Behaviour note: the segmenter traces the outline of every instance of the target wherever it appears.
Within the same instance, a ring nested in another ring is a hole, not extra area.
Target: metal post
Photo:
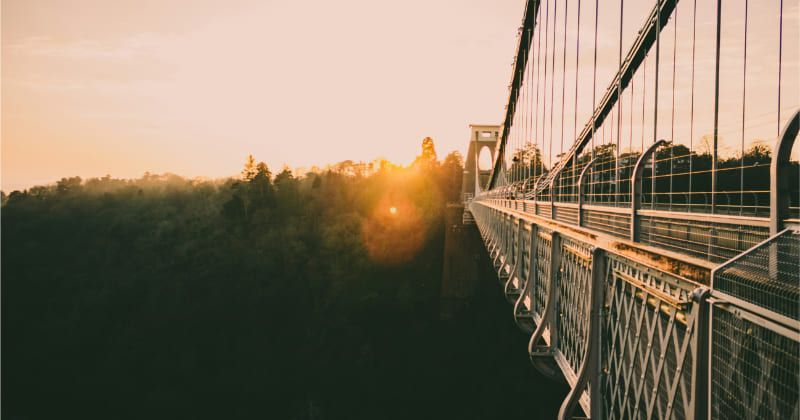
[[[714,317],[713,302],[709,302],[706,298],[707,304],[706,312],[707,318],[707,324],[705,327],[706,340],[705,347],[706,352],[705,371],[706,386],[702,396],[705,397],[705,413],[700,413],[695,410],[698,419],[712,419],[712,413],[713,401],[711,380],[712,376],[712,346]],[[713,291],[713,286],[711,288]]]
[[[783,128],[776,142],[770,166],[770,235],[774,236],[784,229],[784,222],[789,216],[790,197],[789,192],[789,176],[787,169],[789,165],[790,155],[797,136],[800,125],[800,110],[796,110],[792,117]],[[770,247],[769,254],[769,279],[778,279],[778,263],[779,259],[777,243],[773,243]]]
[[[554,189],[555,183],[556,178],[557,179],[558,175],[555,175],[550,183],[550,203],[551,207],[550,218],[555,220],[556,218],[555,197]]]
[[[578,226],[583,226],[583,197],[582,186],[586,175],[593,164],[598,157],[595,157],[590,160],[580,173],[577,185],[577,189],[578,197],[577,196],[578,204]]]
[[[504,258],[504,254],[506,247],[507,243],[506,226],[507,221],[506,220],[506,215],[501,213],[501,217],[499,223],[499,236],[500,240],[498,252],[498,265],[502,265],[502,258]]]
[[[551,234],[551,244],[550,279],[549,291],[552,297],[553,303],[550,307],[551,311],[550,318],[551,321],[549,326],[550,334],[550,347],[557,350],[559,337],[558,330],[558,316],[560,301],[559,303],[557,290],[560,280],[561,252],[561,235],[557,232],[553,231]]]
[[[558,271],[560,264],[560,254],[561,244],[560,235],[556,232],[551,232],[550,275],[550,279],[543,279],[536,277],[536,287],[540,281],[549,281],[548,293],[542,313],[541,321],[532,335],[529,341],[528,351],[532,362],[535,364],[534,358],[544,355],[552,356],[553,350],[557,348],[558,343],[557,322],[554,318],[557,316],[557,303]],[[537,345],[542,336],[545,328],[549,328],[550,338],[549,346],[545,349]]]
[[[490,224],[488,234],[490,242],[490,256],[492,260],[492,267],[494,267],[494,259],[496,256],[496,252],[498,244],[497,237],[497,228],[498,218],[493,208],[489,210],[490,216],[489,215]]]
[[[710,365],[710,334],[709,311],[710,313],[708,298],[710,294],[710,289],[701,286],[691,294],[695,305],[701,305],[694,321],[695,331],[691,338],[692,346],[696,352],[693,356],[694,362],[691,387],[692,406],[686,413],[693,413],[692,417],[696,420],[705,419],[709,415],[710,397],[709,399],[710,379],[709,369]]]
[[[527,276],[524,282],[524,286],[514,305],[514,317],[515,321],[519,327],[527,332],[531,332],[527,327],[522,325],[519,318],[523,315],[528,319],[533,311],[532,307],[527,309],[523,312],[521,308],[524,304],[524,299],[530,295],[532,290],[535,290],[535,280],[536,272],[535,267],[537,244],[538,229],[536,225],[531,222],[528,244],[528,271]],[[521,268],[519,273],[522,273]]]
[[[529,263],[528,282],[530,285],[527,290],[534,290],[532,286],[535,286],[536,278],[536,271],[535,266],[536,262],[538,245],[538,226],[532,223],[531,226],[529,248]],[[533,302],[533,299],[530,300]]]
[[[524,222],[521,218],[517,220],[517,232],[515,241],[513,266],[509,272],[509,277],[504,286],[504,293],[510,300],[513,295],[521,291],[522,266],[521,262],[522,256],[522,250],[524,227]],[[514,281],[516,278],[518,285],[514,286]]]
[[[800,110],[796,110],[792,117],[783,128],[776,142],[770,166],[770,235],[774,236],[784,229],[784,222],[789,216],[790,197],[789,192],[789,176],[787,169],[789,165],[790,155],[800,127]],[[778,275],[777,267],[779,258],[777,244],[771,244],[769,255],[769,275],[771,279],[777,279]]]
[[[517,249],[517,256],[515,259],[515,268],[514,275],[518,280],[519,285],[516,289],[520,289],[522,281],[523,267],[522,259],[523,253],[523,244],[526,242],[523,240],[525,231],[525,225],[524,220],[520,218],[518,221]]]
[[[509,243],[508,226],[508,216],[502,214],[501,230],[500,234],[501,238],[501,246],[498,255],[497,259],[498,263],[496,268],[498,276],[500,276],[504,265],[507,261],[507,255]]]
[[[602,328],[604,313],[603,308],[605,301],[605,284],[606,268],[604,251],[599,248],[595,248],[592,253],[592,278],[590,292],[590,310],[586,352],[579,368],[578,379],[561,406],[558,415],[559,420],[567,420],[576,407],[588,383],[590,402],[590,419],[602,419],[603,413],[602,388],[602,345],[603,333]]]
[[[668,143],[663,139],[655,142],[640,155],[634,167],[631,179],[631,209],[630,232],[630,240],[636,242],[639,240],[639,229],[640,231],[638,210],[641,206],[642,187],[641,180],[645,164],[647,160],[655,151],[658,147]]]
[[[787,122],[777,140],[775,145],[770,168],[770,235],[775,235],[783,229],[783,221],[788,217],[789,197],[788,191],[789,187],[789,181],[786,171],[789,161],[791,151],[797,136],[800,125],[800,110],[794,112],[794,116]]]
[[[602,353],[605,296],[606,262],[604,249],[594,248],[592,255],[592,271],[591,302],[589,332],[589,342],[587,347],[592,354],[590,360],[589,370],[590,398],[590,418],[598,420],[602,418],[602,379],[603,351]]]
[[[495,217],[495,228],[493,234],[495,238],[495,248],[494,250],[495,254],[493,258],[493,267],[496,271],[499,265],[502,255],[504,242],[505,238],[503,234],[503,228],[505,216],[501,213],[499,211]]]

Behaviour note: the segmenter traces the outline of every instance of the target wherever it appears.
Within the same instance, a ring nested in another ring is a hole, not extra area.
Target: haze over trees
[[[432,139],[426,138],[419,158],[407,169],[385,163],[369,169],[346,161],[325,172],[296,175],[286,168],[276,173],[250,155],[239,178],[220,181],[195,181],[168,174],[146,174],[137,180],[68,177],[51,186],[39,186],[2,195],[2,336],[3,340],[2,413],[5,418],[398,418],[420,417],[465,418],[526,417],[539,412],[550,416],[564,389],[544,383],[536,384],[524,350],[525,337],[515,329],[508,308],[490,275],[473,312],[451,323],[439,322],[437,307],[442,265],[443,207],[459,198],[463,165],[461,156],[453,152],[438,162]],[[542,404],[528,398],[535,392],[552,402]]]

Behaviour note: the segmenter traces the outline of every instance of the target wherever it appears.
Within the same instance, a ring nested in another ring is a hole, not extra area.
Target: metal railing
[[[752,419],[775,418],[798,418],[800,404],[800,232],[785,230],[716,268],[712,274],[712,314],[710,344],[710,414],[712,418],[737,418]]]
[[[595,168],[603,162],[595,158],[586,162],[577,176],[570,175],[566,184],[555,183],[534,200],[525,199],[526,195],[521,189],[525,184],[509,185],[481,193],[473,199],[518,210],[521,204],[525,211],[565,223],[588,228],[604,234],[686,254],[713,262],[723,262],[769,237],[770,233],[788,223],[797,225],[800,221],[795,214],[798,191],[791,184],[792,175],[797,178],[797,165],[790,161],[790,151],[796,140],[800,123],[800,111],[796,111],[784,128],[775,145],[776,154],[771,157],[770,176],[775,193],[769,193],[770,199],[766,206],[759,205],[757,211],[742,210],[737,214],[697,212],[697,197],[687,197],[683,204],[660,205],[652,186],[655,174],[653,162],[667,142],[658,141],[637,157],[635,164],[630,165],[630,179],[625,182],[627,200],[616,197],[609,203],[608,194],[601,192],[610,181],[598,180],[604,171],[594,172]],[[764,191],[753,194],[753,202],[765,203],[766,199],[758,198]],[[689,211],[672,211],[668,209],[682,205]],[[575,195],[559,192],[575,190]],[[555,200],[565,198],[563,202]]]
[[[625,418],[644,416],[648,413],[679,417],[695,408],[695,395],[686,386],[701,364],[693,337],[699,323],[700,302],[692,301],[692,292],[701,285],[697,282],[668,273],[638,261],[612,247],[600,246],[572,231],[538,224],[523,214],[477,202],[471,208],[506,294],[514,303],[515,318],[520,325],[527,322],[532,325],[529,349],[532,360],[551,358],[574,390],[561,408],[565,416],[579,405],[586,413],[595,412],[598,417]]]
[[[561,373],[572,389],[561,407],[560,418],[568,418],[580,408],[590,418],[740,418],[792,418],[800,414],[798,402],[800,315],[797,297],[800,290],[800,234],[787,230],[754,247],[713,271],[713,280],[708,282],[709,268],[682,259],[681,255],[649,254],[632,242],[607,241],[588,230],[568,227],[537,214],[524,204],[514,208],[479,200],[470,207],[507,297],[514,305],[514,319],[530,337],[529,351],[533,365],[552,376],[552,366]]]
[[[800,418],[800,321],[798,303],[800,297],[798,233],[778,232],[789,226],[800,227],[800,162],[790,154],[800,129],[800,99],[797,78],[785,64],[797,58],[797,5],[774,1],[748,7],[749,2],[656,0],[642,8],[643,2],[599,3],[528,0],[520,32],[502,133],[485,192],[478,189],[470,207],[519,326],[530,336],[528,349],[533,366],[550,376],[563,375],[571,388],[558,416],[565,419],[581,408],[590,418]]]

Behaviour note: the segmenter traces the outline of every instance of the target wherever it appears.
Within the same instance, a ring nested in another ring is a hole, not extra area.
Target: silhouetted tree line
[[[499,292],[491,288],[483,309],[454,324],[441,324],[436,316],[441,273],[444,204],[459,199],[463,162],[456,152],[437,162],[432,140],[426,139],[423,153],[409,169],[386,165],[366,177],[344,168],[297,176],[286,168],[275,174],[249,156],[240,178],[221,181],[188,180],[174,175],[146,174],[137,180],[64,178],[52,186],[40,186],[3,195],[2,216],[2,413],[5,418],[397,418],[424,417],[463,418],[524,417],[553,405],[509,404],[509,397],[529,398],[532,375],[524,354],[524,337],[515,330]],[[404,261],[383,258],[375,252],[393,252],[368,241],[382,235],[399,246],[412,230],[422,232],[422,239]],[[386,215],[382,205],[404,203],[394,218]],[[414,226],[400,222],[406,211],[416,214]],[[496,322],[504,316],[510,321],[501,328]]]

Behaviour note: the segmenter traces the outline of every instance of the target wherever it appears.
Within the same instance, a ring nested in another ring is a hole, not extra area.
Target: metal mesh
[[[626,207],[630,206],[630,178],[637,155],[628,155],[617,158],[615,155],[616,151],[608,147],[612,145],[607,144],[595,147],[595,160],[590,168],[582,187],[585,203],[605,206]]]
[[[769,231],[766,220],[747,217],[715,216],[715,220],[706,215],[687,215],[677,212],[641,209],[638,216],[639,236],[638,241],[645,244],[693,256],[715,262],[725,262],[769,237]],[[630,228],[631,219],[630,212],[609,206],[585,205],[582,210],[583,218],[581,226],[621,238],[629,238],[631,233]],[[575,203],[537,203],[526,201],[494,200],[495,204],[547,218],[554,212],[555,220],[569,224],[577,224],[579,210]]]
[[[536,206],[536,214],[542,216],[550,218],[552,214],[552,205],[549,203],[537,203]]]
[[[514,232],[511,219],[507,217],[503,218],[501,236],[503,239],[498,260],[500,261],[500,271],[497,273],[503,276],[507,276],[510,271],[510,262],[513,255],[513,248],[514,244],[513,239]]]
[[[517,229],[511,218],[505,222],[505,228],[506,246],[503,251],[503,262],[501,270],[498,277],[503,286],[507,280],[513,280],[513,270],[516,256],[517,240],[516,242]]]
[[[581,163],[580,162],[576,165],[570,165],[564,168],[556,181],[553,195],[555,202],[563,202],[576,203],[578,200],[578,195],[577,186],[579,179],[581,173],[586,164],[585,162]]]
[[[697,343],[710,342],[710,408],[713,418],[785,419],[800,418],[800,338],[795,331],[775,324],[778,314],[800,322],[800,232],[785,231],[720,267],[713,277],[714,292],[721,300],[711,307],[712,323],[707,335],[695,337],[701,325],[701,304],[690,298],[694,285],[672,275],[646,267],[618,254],[606,253],[605,298],[605,316],[602,322],[601,358],[603,369],[601,389],[603,417],[611,419],[644,418],[692,418],[696,414],[698,398],[706,397],[695,393],[705,384],[693,384],[695,371],[705,356],[699,355]],[[591,274],[591,245],[566,236],[561,236],[559,276],[555,284],[551,282],[551,262],[554,231],[538,226],[533,258],[528,255],[530,232],[521,228],[513,215],[477,204],[471,207],[478,226],[499,267],[521,277],[519,284],[535,275],[537,279],[525,293],[532,298],[525,304],[540,320],[551,287],[556,287],[555,318],[550,326],[558,336],[556,352],[566,361],[562,371],[575,375],[586,352]],[[750,304],[738,303],[742,308],[731,309],[736,302],[732,296]],[[735,247],[745,247],[747,241],[740,236]],[[545,332],[545,339],[549,342],[551,333]]]
[[[689,416],[687,411],[694,403],[695,396],[691,392],[692,370],[694,366],[696,347],[692,345],[692,334],[696,333],[698,304],[686,302],[687,291],[668,288],[669,282],[655,277],[624,258],[613,257],[609,260],[609,272],[606,278],[608,316],[605,322],[603,335],[608,338],[604,343],[603,359],[607,370],[603,384],[603,391],[605,417],[611,419],[648,418],[684,418]],[[639,286],[643,283],[659,287],[643,289]],[[692,310],[684,311],[683,306],[689,306]],[[654,293],[656,289],[666,293]]]
[[[584,209],[584,226],[596,230],[615,236],[626,238],[630,236],[630,215],[616,213],[592,209]]]
[[[519,288],[521,289],[525,287],[525,285],[530,277],[530,233],[528,229],[523,229],[522,233],[523,237],[522,238],[521,259],[518,264],[519,264]]]
[[[716,271],[712,283],[714,289],[796,320],[800,320],[800,232],[786,231],[781,234],[760,245],[743,256],[727,264]]]
[[[536,241],[537,245],[537,257],[535,261],[537,279],[534,292],[535,302],[534,312],[542,317],[550,285],[550,267],[552,244],[552,239],[551,232],[540,228],[538,234],[539,235]]]
[[[764,227],[716,222],[698,221],[686,219],[642,215],[640,219],[640,241],[646,244],[692,255],[712,261],[719,262],[726,261],[766,239],[769,235],[768,228]]]
[[[643,188],[642,208],[676,211],[705,212],[712,212],[712,203],[715,203],[714,213],[764,217],[769,216],[769,171],[771,152],[767,146],[755,147],[749,150],[739,150],[738,155],[718,159],[717,169],[713,169],[711,162],[713,157],[707,152],[698,154],[696,150],[689,150],[685,145],[670,143],[667,147],[659,148],[653,163],[655,172],[652,167],[645,170],[642,182]],[[712,177],[716,173],[717,190],[713,192],[708,184]]]
[[[555,216],[556,220],[566,223],[573,224],[577,224],[578,220],[578,209],[575,207],[570,207],[563,205],[556,205],[555,210]]]
[[[586,351],[587,337],[587,332],[589,321],[591,278],[591,251],[588,245],[566,238],[562,238],[560,274],[558,283],[557,300],[559,309],[557,324],[559,340],[558,345],[559,350],[564,355],[575,375],[578,371],[583,357]]]
[[[525,229],[520,227],[515,224],[514,233],[514,244],[513,270],[511,273],[511,287],[505,291],[509,294],[509,298],[515,300],[522,289],[524,283],[523,271],[527,253],[528,245],[527,247],[528,236],[525,232]]]
[[[741,318],[717,306],[713,308],[712,338],[711,355],[712,353],[711,394],[712,417],[716,419],[794,419],[800,418],[798,402],[798,374],[800,370],[800,343]]]

